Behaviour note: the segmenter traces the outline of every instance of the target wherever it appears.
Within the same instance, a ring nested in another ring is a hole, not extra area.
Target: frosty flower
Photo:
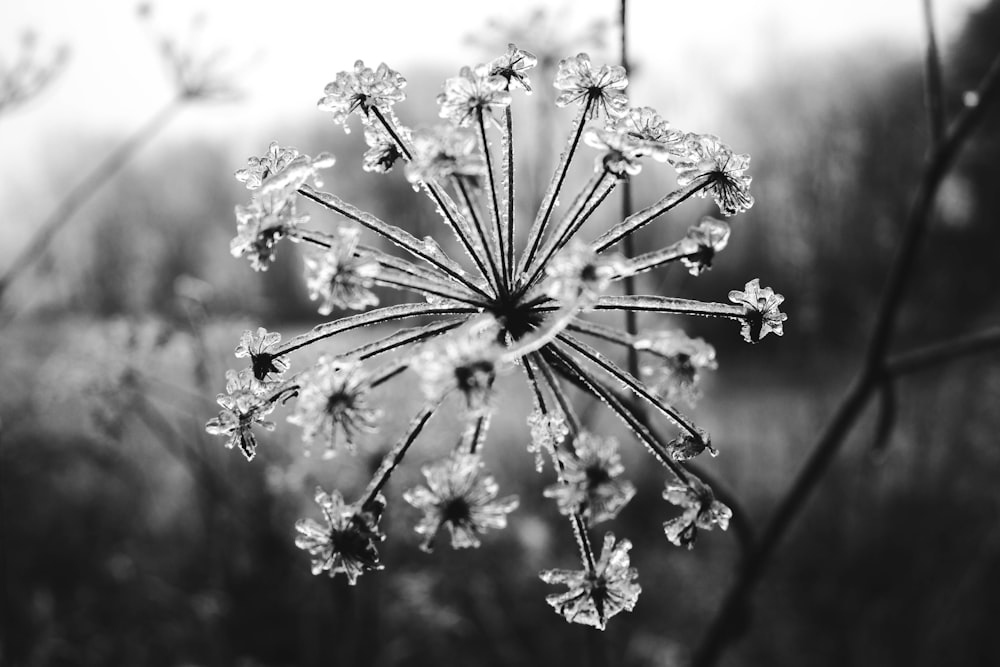
[[[637,571],[631,567],[628,553],[632,546],[629,540],[615,541],[613,533],[606,533],[601,555],[592,568],[576,571],[559,569],[543,571],[539,576],[545,583],[555,585],[562,584],[570,588],[565,593],[547,595],[546,601],[569,622],[587,625],[603,630],[608,620],[622,611],[632,611],[642,588],[636,583]]]
[[[237,180],[244,183],[249,190],[255,190],[259,188],[265,178],[274,173],[282,171],[299,155],[299,151],[290,147],[282,147],[276,142],[270,142],[267,154],[261,157],[248,157],[248,166],[236,171],[234,175]]]
[[[537,65],[537,59],[532,53],[518,48],[513,44],[508,44],[507,51],[501,56],[490,62],[488,66],[488,71],[491,76],[499,76],[505,78],[507,90],[519,88],[531,93],[531,88],[529,80],[525,73]]]
[[[421,377],[425,395],[431,400],[442,396],[453,389],[458,389],[465,398],[468,410],[475,415],[487,409],[501,351],[493,336],[466,332],[460,335],[450,336],[436,343],[427,345],[413,361],[414,368]]]
[[[554,257],[546,269],[548,277],[546,294],[564,306],[581,305],[585,307],[597,298],[623,270],[621,257],[597,255],[585,242],[574,243]]]
[[[744,306],[746,317],[743,321],[741,333],[747,342],[756,343],[768,333],[773,333],[779,336],[783,335],[783,322],[787,319],[787,315],[781,312],[778,307],[784,300],[783,296],[774,292],[770,287],[760,288],[758,279],[753,279],[745,285],[744,291],[734,290],[729,293],[729,301]]]
[[[239,348],[251,365],[239,390],[246,407],[221,415],[214,427],[240,445],[257,417],[295,392],[299,397],[289,421],[302,426],[305,441],[325,440],[329,454],[374,429],[377,416],[366,400],[370,388],[394,383],[398,393],[424,400],[371,475],[364,500],[347,506],[339,495],[319,495],[327,523],[299,522],[299,545],[312,553],[314,571],[346,572],[352,582],[362,571],[378,568],[378,495],[424,433],[441,434],[436,420],[459,423],[462,436],[451,457],[423,468],[427,482],[404,496],[424,513],[417,529],[427,550],[446,524],[454,547],[477,546],[484,530],[502,527],[517,501],[497,498],[497,486],[480,463],[494,413],[503,415],[519,403],[497,397],[499,370],[519,366],[522,392],[533,400],[528,448],[541,472],[548,451],[560,482],[546,491],[569,517],[584,569],[543,573],[543,580],[570,588],[547,599],[568,620],[603,628],[609,617],[633,607],[640,590],[628,556],[630,544],[606,535],[602,550],[592,543],[587,524],[613,518],[636,492],[625,480],[614,440],[582,431],[581,423],[599,423],[574,413],[582,397],[618,418],[664,469],[670,494],[686,500],[684,515],[666,525],[669,537],[691,541],[694,529],[729,518],[707,488],[687,473],[685,460],[711,449],[709,434],[671,405],[674,400],[694,401],[700,372],[715,367],[714,351],[706,342],[677,334],[637,334],[617,324],[626,313],[714,317],[740,321],[748,341],[781,331],[780,297],[753,282],[730,296],[738,305],[696,300],[660,290],[644,294],[623,278],[683,263],[695,276],[707,270],[729,239],[727,223],[705,218],[676,243],[627,259],[615,253],[616,246],[696,193],[712,194],[727,215],[750,207],[747,156],[735,155],[715,137],[680,133],[649,107],[627,108],[625,69],[612,66],[594,67],[585,53],[560,61],[555,83],[559,106],[580,105],[544,190],[524,186],[515,153],[527,141],[512,129],[538,127],[538,119],[515,120],[510,91],[529,88],[528,74],[536,58],[511,45],[503,56],[448,80],[439,99],[441,115],[451,122],[428,132],[411,132],[391,108],[403,95],[403,78],[382,64],[375,72],[360,63],[337,76],[320,103],[342,126],[356,112],[365,126],[364,169],[385,173],[403,157],[407,178],[423,201],[386,208],[399,219],[383,219],[310,182],[333,158],[323,154],[314,159],[274,144],[239,173],[253,192],[251,205],[239,210],[240,228],[232,250],[262,270],[273,259],[275,243],[284,237],[323,249],[307,259],[307,286],[325,314],[344,307],[361,311],[325,321],[280,344],[276,334],[246,332]],[[644,156],[665,160],[675,168],[680,189],[670,184],[654,203],[635,211],[608,210],[614,188],[636,176]],[[329,344],[338,352],[291,380],[276,384],[291,354]],[[300,196],[332,216],[333,233],[309,229],[294,211]],[[576,193],[571,191],[584,141],[600,150],[598,169]],[[422,202],[442,220],[440,235],[418,237],[411,218]],[[669,441],[642,424],[640,406],[649,416],[670,421],[681,435]],[[619,353],[638,349],[647,365],[637,377],[617,365]],[[374,286],[399,292],[389,305],[376,306]],[[359,365],[381,355],[395,358],[368,375]],[[458,411],[447,395],[462,394]],[[602,127],[586,128],[599,115]]]
[[[386,109],[405,98],[404,88],[407,81],[397,72],[388,67],[385,63],[381,63],[375,71],[365,66],[362,60],[356,60],[353,72],[343,71],[338,73],[334,82],[327,84],[324,97],[319,100],[318,107],[322,110],[331,112],[335,123],[342,125],[348,132],[347,120],[351,113],[357,111],[366,122],[370,111],[374,107]]]
[[[537,471],[541,472],[543,468],[543,452],[547,452],[555,458],[557,450],[569,433],[569,428],[564,418],[556,413],[545,413],[536,408],[527,419],[530,433],[530,439],[527,450],[535,455],[535,466]]]
[[[251,330],[244,331],[235,352],[237,358],[250,358],[252,374],[252,388],[259,394],[267,391],[280,380],[289,367],[288,361],[281,357],[275,355],[275,349],[281,339],[281,334],[274,332],[269,332],[263,327],[259,327],[255,335]]]
[[[297,213],[294,199],[286,199],[276,202],[271,197],[255,197],[248,206],[235,206],[237,222],[237,236],[232,239],[230,246],[231,254],[235,257],[247,257],[255,271],[266,271],[275,256],[274,246],[281,239],[287,236],[295,237],[298,226],[308,220],[308,216]]]
[[[252,429],[255,425],[269,431],[274,429],[274,423],[263,419],[273,410],[274,405],[256,394],[252,389],[253,379],[248,368],[238,373],[229,369],[226,374],[227,381],[225,394],[218,394],[217,402],[223,408],[217,417],[206,423],[206,432],[215,435],[222,435],[227,437],[226,447],[231,449],[237,445],[248,461],[254,458],[257,445],[257,441]]]
[[[696,276],[711,268],[715,254],[726,247],[730,234],[730,228],[728,224],[705,215],[697,226],[689,228],[687,236],[681,241],[686,251],[686,256],[681,258],[682,263],[687,267],[690,274]]]
[[[451,538],[451,547],[456,548],[480,547],[479,536],[488,529],[503,529],[506,525],[507,515],[518,507],[518,501],[515,495],[496,500],[499,488],[492,476],[482,474],[482,462],[479,455],[455,452],[445,460],[421,468],[428,486],[414,488],[404,493],[404,500],[425,513],[423,518],[414,530],[425,537],[420,549],[428,552],[432,551],[432,543],[441,527],[447,525]]]
[[[625,69],[619,66],[610,66],[606,65],[594,70],[588,54],[582,53],[574,57],[561,60],[554,86],[561,91],[556,100],[557,106],[566,106],[576,103],[587,106],[586,120],[595,118],[602,110],[607,118],[618,118],[626,112],[628,101],[624,91],[628,83]]]
[[[507,88],[508,82],[504,77],[491,75],[486,66],[481,65],[473,69],[464,66],[457,77],[450,78],[446,81],[444,93],[438,96],[438,102],[441,106],[439,117],[451,120],[456,126],[465,127],[471,125],[480,113],[485,117],[492,113],[494,108],[508,106],[512,100]]]
[[[652,389],[669,403],[685,402],[692,405],[700,398],[699,382],[701,371],[717,369],[715,349],[701,338],[691,338],[681,330],[658,331],[651,335],[639,339],[632,345],[636,350],[649,352],[657,357],[658,364],[644,365],[641,369],[642,375]]]
[[[297,547],[308,552],[311,557],[313,574],[318,575],[325,570],[332,577],[341,572],[345,574],[350,585],[354,585],[360,575],[367,571],[382,569],[376,544],[384,539],[377,526],[386,503],[381,493],[366,507],[358,507],[353,504],[346,504],[338,490],[329,494],[317,487],[315,500],[324,515],[324,524],[311,519],[301,519],[294,525],[299,534],[295,541]]]
[[[620,510],[629,502],[636,492],[635,488],[629,481],[617,479],[624,471],[618,452],[618,442],[613,438],[603,438],[587,432],[581,432],[575,440],[573,452],[559,451],[559,457],[563,464],[562,481],[545,489],[544,496],[555,499],[562,514],[571,515],[578,513],[591,525],[615,518]]]
[[[380,126],[370,125],[364,131],[366,143],[368,148],[363,158],[363,169],[368,172],[383,173],[389,172],[398,159],[404,157],[396,143]]]
[[[749,166],[750,156],[745,154],[734,154],[730,148],[713,135],[697,135],[691,134],[685,140],[687,155],[675,163],[678,176],[677,181],[679,185],[686,186],[701,178],[708,178],[708,187],[698,193],[703,198],[707,193],[711,193],[722,214],[726,216],[731,216],[750,209],[755,201],[749,193],[751,178],[742,174]]]
[[[678,546],[692,548],[696,539],[698,529],[709,530],[716,526],[725,531],[732,515],[730,508],[716,500],[710,488],[693,476],[688,476],[688,484],[668,483],[662,497],[672,504],[682,507],[684,511],[682,515],[663,524],[666,536],[670,542]]]
[[[483,157],[475,152],[477,146],[475,137],[467,131],[448,125],[440,125],[429,131],[416,131],[413,139],[414,153],[413,160],[406,165],[406,176],[411,183],[444,181],[453,176],[477,180],[486,172]]]
[[[330,248],[318,255],[305,258],[306,282],[310,300],[323,299],[318,310],[320,314],[328,315],[336,308],[359,310],[378,304],[378,298],[371,290],[374,284],[374,278],[379,272],[379,265],[372,259],[356,255],[360,229],[345,226],[337,229],[330,239]]]
[[[639,158],[646,155],[661,156],[665,159],[665,154],[654,143],[641,141],[626,133],[613,130],[591,129],[586,130],[584,140],[588,145],[603,150],[604,154],[595,161],[595,170],[599,172],[603,169],[621,178],[640,173],[641,169]]]
[[[320,357],[316,365],[299,377],[300,390],[294,413],[288,417],[288,421],[303,428],[303,440],[308,443],[318,439],[326,444],[324,458],[332,458],[341,444],[353,453],[357,437],[364,433],[376,432],[376,421],[381,412],[369,406],[367,376],[362,370],[359,362],[339,359],[325,355]]]

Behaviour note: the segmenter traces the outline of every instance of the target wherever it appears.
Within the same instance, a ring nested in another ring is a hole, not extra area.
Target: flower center
[[[456,525],[468,522],[471,518],[470,507],[466,499],[461,496],[448,499],[441,509],[442,520]]]

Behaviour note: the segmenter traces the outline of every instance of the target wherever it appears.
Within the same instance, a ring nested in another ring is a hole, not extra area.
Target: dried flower
[[[518,507],[518,499],[513,495],[497,500],[499,487],[491,475],[483,475],[482,462],[478,455],[455,452],[446,459],[421,468],[426,480],[427,487],[417,487],[404,493],[404,498],[408,503],[424,512],[424,516],[414,530],[425,537],[420,549],[430,552],[436,535],[442,526],[447,526],[451,537],[451,547],[456,548],[480,547],[479,536],[488,529],[503,529],[506,525],[507,515]]]
[[[691,275],[696,276],[711,268],[715,254],[726,247],[730,234],[730,228],[728,224],[705,215],[697,226],[689,228],[687,235],[682,241],[686,254],[681,260]]]
[[[283,171],[294,159],[300,155],[299,151],[290,147],[282,147],[276,142],[271,142],[265,155],[261,157],[248,157],[248,166],[236,171],[234,175],[237,180],[244,183],[249,190],[256,190],[261,186],[265,178],[275,173]]]
[[[255,197],[248,206],[235,206],[237,222],[237,236],[231,241],[230,250],[234,257],[247,257],[255,271],[266,271],[275,256],[274,245],[285,236],[295,237],[298,226],[308,220],[308,216],[297,214],[295,200],[289,199],[276,202],[271,197]]]
[[[725,531],[732,515],[730,508],[715,499],[714,494],[710,488],[694,476],[689,476],[686,484],[668,482],[662,498],[673,504],[682,507],[684,511],[682,515],[663,524],[665,533],[669,541],[678,546],[692,548],[696,539],[698,529],[710,530],[716,526]]]
[[[416,132],[413,137],[414,155],[413,160],[406,165],[406,176],[411,183],[428,182],[444,182],[452,176],[470,179],[475,183],[485,172],[485,165],[481,155],[476,153],[476,139],[470,132],[450,125],[440,125],[431,130]]]
[[[299,534],[295,541],[297,547],[308,552],[312,560],[312,574],[317,575],[326,570],[331,578],[339,573],[344,573],[350,585],[356,584],[357,579],[363,572],[383,569],[377,549],[377,543],[385,539],[377,527],[386,504],[383,496],[379,495],[366,507],[358,507],[353,504],[346,504],[338,491],[328,493],[317,487],[315,502],[320,506],[324,519],[322,524],[312,519],[304,519],[297,521],[295,527]]]
[[[226,448],[232,449],[237,446],[249,462],[254,458],[257,446],[257,441],[252,429],[256,426],[269,431],[274,430],[275,424],[264,419],[273,409],[274,405],[258,395],[252,389],[253,378],[248,368],[238,372],[231,370],[227,371],[226,393],[218,395],[217,402],[223,409],[217,417],[206,423],[206,430],[209,434],[227,436]]]
[[[546,601],[569,622],[587,625],[603,630],[608,620],[622,611],[632,611],[642,589],[636,581],[638,572],[631,567],[628,553],[632,546],[629,540],[616,541],[613,533],[606,533],[604,540],[601,556],[593,566],[578,571],[557,569],[544,571],[539,576],[545,583],[555,585],[562,584],[570,588],[565,593],[547,595]]]
[[[700,397],[699,379],[703,370],[713,370],[717,368],[715,349],[701,338],[690,338],[682,330],[658,331],[635,341],[633,346],[636,350],[648,352],[657,357],[658,363],[654,365],[643,365],[641,369],[642,375],[656,393],[669,403],[675,403],[681,401],[694,405]]]
[[[699,179],[705,178],[708,182],[706,189],[699,191],[699,196],[705,197],[707,193],[711,193],[723,216],[731,216],[750,209],[755,201],[749,193],[751,178],[742,174],[749,166],[750,156],[745,154],[734,154],[730,148],[713,135],[703,135],[689,134],[685,140],[687,155],[674,163],[678,174],[678,184],[684,186],[688,185]]]
[[[546,269],[547,278],[546,295],[557,301],[565,307],[580,306],[585,307],[593,302],[623,270],[622,259],[616,255],[609,256],[599,255],[583,242],[575,242],[554,257]]]
[[[450,78],[446,81],[444,93],[438,96],[438,102],[441,106],[440,116],[449,120],[457,126],[466,127],[475,122],[479,114],[488,118],[496,108],[508,106],[512,99],[507,89],[508,83],[504,76],[491,75],[487,66],[481,65],[473,69],[464,66],[457,77]]]
[[[269,391],[273,386],[279,382],[289,367],[288,361],[282,357],[276,355],[276,349],[281,339],[281,334],[274,332],[269,332],[263,327],[259,327],[255,335],[251,330],[244,331],[235,352],[236,358],[250,358],[252,374],[252,389],[259,394]]]
[[[318,107],[322,110],[331,112],[335,123],[343,126],[345,131],[349,131],[347,121],[351,113],[356,112],[367,122],[369,113],[373,108],[388,109],[395,103],[405,99],[404,88],[407,82],[399,73],[391,69],[383,61],[375,71],[365,66],[362,60],[357,60],[352,71],[342,71],[337,74],[335,80],[327,85],[324,91],[325,95],[318,101]]]
[[[594,70],[588,54],[582,53],[574,57],[561,60],[554,86],[561,91],[556,100],[557,106],[567,106],[575,103],[587,106],[586,119],[594,119],[601,111],[607,118],[619,118],[627,111],[628,100],[624,92],[628,82],[625,69],[619,66],[610,66],[606,65]]]
[[[373,259],[357,252],[360,229],[344,226],[338,228],[329,239],[330,246],[326,251],[305,259],[307,289],[311,300],[323,299],[318,311],[323,315],[328,315],[336,309],[362,310],[379,302],[378,297],[370,290],[374,285],[374,278],[379,274],[379,264]]]
[[[345,360],[323,355],[313,368],[299,376],[298,382],[301,386],[294,413],[288,417],[288,421],[303,428],[303,440],[310,443],[318,439],[326,444],[324,458],[332,458],[341,444],[352,453],[356,450],[356,438],[362,434],[375,432],[380,411],[369,406],[367,376],[357,361]]]
[[[522,89],[530,93],[531,89],[530,82],[525,73],[536,66],[538,60],[532,53],[518,48],[513,44],[508,44],[507,51],[501,56],[490,62],[488,68],[489,75],[503,77],[507,82],[506,87],[507,91],[517,88]]]
[[[624,471],[618,451],[618,442],[613,438],[605,438],[584,431],[577,436],[572,451],[560,450],[559,455],[563,468],[560,482],[545,489],[544,496],[555,499],[562,514],[567,515],[579,514],[586,519],[590,525],[613,519],[635,494],[636,488],[628,480],[617,479]]]
[[[768,333],[773,333],[779,336],[783,335],[783,322],[787,319],[787,315],[781,312],[778,307],[784,300],[783,296],[774,292],[770,287],[760,288],[758,279],[754,278],[745,285],[744,291],[734,290],[729,293],[729,301],[744,306],[746,317],[743,322],[741,331],[742,335],[747,342],[756,343]]]
[[[368,148],[363,157],[363,169],[368,172],[383,173],[389,172],[397,161],[404,156],[395,141],[379,126],[373,124],[364,128],[365,140]]]

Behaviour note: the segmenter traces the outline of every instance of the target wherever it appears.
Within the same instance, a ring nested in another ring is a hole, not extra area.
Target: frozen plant
[[[393,107],[404,99],[405,78],[383,63],[373,70],[360,61],[329,84],[319,104],[342,127],[359,121],[366,138],[365,169],[388,174],[399,163],[415,190],[430,200],[460,257],[450,255],[432,238],[415,238],[405,227],[379,219],[314,184],[319,171],[334,163],[327,153],[313,158],[277,144],[235,173],[252,193],[249,205],[237,207],[238,233],[231,250],[262,271],[274,260],[276,246],[284,239],[316,247],[318,259],[308,259],[307,283],[323,314],[346,308],[363,312],[332,320],[286,340],[263,329],[243,334],[236,356],[249,359],[250,367],[230,376],[230,391],[219,399],[224,411],[209,427],[251,459],[257,446],[252,431],[277,404],[296,399],[290,420],[303,428],[306,441],[324,444],[330,457],[345,445],[350,452],[379,425],[380,412],[368,406],[372,390],[396,380],[425,401],[355,502],[319,489],[316,497],[326,522],[300,521],[298,545],[313,556],[313,572],[344,573],[352,584],[361,573],[382,568],[376,547],[385,486],[433,415],[441,409],[464,416],[465,428],[450,454],[423,467],[426,483],[402,494],[423,515],[415,524],[426,551],[445,526],[453,548],[478,547],[487,531],[503,528],[518,499],[502,495],[483,458],[500,373],[521,374],[534,400],[527,448],[541,473],[549,461],[555,478],[545,493],[568,519],[581,559],[581,570],[546,570],[543,581],[570,587],[547,600],[568,621],[604,628],[608,618],[633,607],[641,590],[627,554],[632,544],[607,533],[598,555],[592,545],[591,525],[615,519],[635,494],[613,438],[583,430],[568,395],[568,385],[579,387],[616,415],[664,470],[667,498],[684,512],[664,524],[670,541],[690,547],[697,528],[726,527],[730,512],[682,462],[712,448],[708,434],[674,405],[695,399],[700,371],[716,367],[713,347],[676,331],[633,335],[589,318],[599,310],[722,317],[739,322],[745,340],[756,343],[768,333],[782,334],[781,297],[752,279],[726,303],[703,302],[658,294],[622,293],[624,278],[679,262],[699,276],[729,241],[729,224],[707,217],[669,246],[631,258],[614,251],[619,242],[695,195],[712,196],[724,216],[750,208],[748,156],[736,154],[716,137],[676,130],[650,107],[630,107],[624,68],[593,63],[586,53],[562,60],[555,78],[558,105],[574,109],[566,144],[533,220],[516,219],[513,94],[529,93],[535,56],[512,45],[493,62],[463,68],[438,98],[445,125],[429,131],[405,128]],[[589,238],[584,226],[619,184],[637,176],[648,158],[672,165],[680,187]],[[289,365],[290,355],[345,332],[393,324],[414,317],[424,322],[390,330],[301,371]],[[585,145],[596,149],[593,174],[575,195],[565,193],[570,165]],[[635,377],[584,338],[617,345],[642,356],[643,377]],[[296,204],[304,197],[333,213],[327,230],[312,228]],[[377,308],[378,289],[392,288],[418,298],[399,305]],[[673,431],[662,439],[632,403],[644,405],[649,420],[665,421]],[[364,229],[399,250],[391,253],[362,238]],[[384,355],[392,360],[368,366]]]

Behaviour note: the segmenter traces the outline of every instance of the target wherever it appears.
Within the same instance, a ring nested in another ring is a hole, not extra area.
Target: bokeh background
[[[502,489],[522,497],[510,526],[475,552],[418,552],[414,511],[398,497],[418,477],[417,464],[448,448],[456,425],[442,419],[391,486],[384,573],[363,576],[357,587],[309,575],[308,558],[293,546],[295,518],[313,514],[312,492],[317,483],[355,493],[417,404],[389,390],[378,397],[401,414],[355,458],[307,458],[292,426],[266,435],[252,465],[203,431],[241,331],[261,325],[291,336],[321,321],[306,294],[296,248],[280,247],[278,262],[264,275],[228,255],[235,206],[248,198],[231,173],[275,140],[312,154],[328,149],[339,156],[326,187],[420,236],[441,230],[430,208],[417,205],[401,173],[382,177],[361,172],[361,133],[346,135],[314,107],[324,85],[356,59],[387,62],[408,77],[408,101],[396,110],[411,126],[432,125],[442,81],[461,66],[493,58],[511,40],[543,57],[533,94],[520,108],[519,207],[531,212],[564,139],[570,112],[553,108],[549,81],[557,59],[586,50],[598,60],[617,61],[617,3],[339,3],[180,2],[137,8],[133,2],[9,1],[0,4],[0,71],[16,71],[19,57],[53,67],[50,82],[21,104],[0,107],[0,272],[7,268],[89,174],[177,96],[159,45],[165,39],[212,60],[235,96],[184,103],[110,174],[72,203],[57,235],[4,292],[0,313],[0,665],[681,665],[714,614],[742,556],[733,533],[706,533],[692,552],[670,546],[659,525],[671,513],[659,496],[663,478],[609,416],[595,416],[601,430],[619,433],[638,495],[611,528],[632,541],[643,592],[635,612],[614,619],[605,635],[567,624],[546,606],[539,569],[572,566],[575,549],[525,451],[528,406],[516,377],[504,378],[502,408],[487,453]],[[919,0],[822,3],[717,1],[698,3],[635,2],[631,10],[632,101],[654,106],[678,128],[717,134],[738,151],[751,153],[756,206],[735,221],[731,243],[708,274],[696,279],[679,270],[644,278],[642,290],[716,301],[755,276],[787,297],[785,337],[747,347],[727,323],[679,322],[716,346],[720,362],[695,413],[723,454],[706,464],[761,526],[792,478],[857,365],[929,142],[922,90],[922,26]],[[781,548],[756,596],[746,636],[725,659],[729,665],[1000,665],[1000,437],[1000,362],[995,354],[957,362],[901,381],[895,429],[874,453],[874,413],[867,415]],[[899,326],[899,351],[976,330],[1000,321],[998,197],[1000,114],[993,110],[944,184]],[[962,107],[1000,45],[1000,2],[951,0],[936,7],[949,114]],[[644,247],[657,247],[711,210],[698,199],[639,237]],[[636,178],[636,203],[645,206],[669,188],[668,172],[652,166]],[[572,178],[582,181],[590,161],[584,158]]]

